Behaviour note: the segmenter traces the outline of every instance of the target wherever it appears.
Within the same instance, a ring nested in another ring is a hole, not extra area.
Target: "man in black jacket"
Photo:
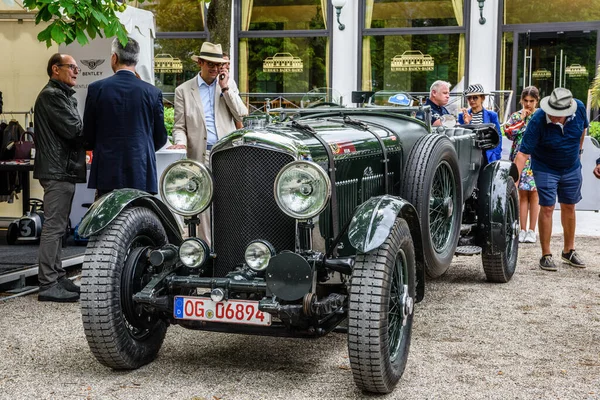
[[[76,183],[84,183],[86,179],[85,154],[82,137],[82,121],[77,109],[77,102],[73,95],[75,91],[71,88],[75,85],[80,69],[72,56],[56,53],[50,59],[47,66],[49,81],[39,94],[35,103],[36,153],[33,177],[39,180],[44,190],[44,219],[39,250],[39,270],[38,277],[40,284],[39,301],[74,302],[79,299],[79,287],[68,279],[62,266],[61,253],[61,239],[66,230]]]

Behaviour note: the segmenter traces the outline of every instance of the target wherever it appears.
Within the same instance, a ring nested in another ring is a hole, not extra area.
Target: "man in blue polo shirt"
[[[561,220],[563,228],[564,243],[561,257],[562,261],[578,268],[585,268],[584,262],[576,252],[574,243],[576,222],[575,206],[581,199],[582,176],[580,159],[584,138],[589,125],[585,107],[580,100],[574,99],[571,92],[564,88],[555,88],[551,95],[542,99],[540,103],[541,109],[535,112],[526,129],[520,150],[515,159],[515,163],[519,170],[519,176],[527,158],[531,154],[531,167],[536,181],[541,209],[539,216],[539,229],[542,254],[539,264],[541,269],[557,272],[557,267],[553,260],[550,248],[550,241],[552,230],[552,218],[557,197],[561,207]]]
[[[448,110],[444,106],[448,104],[450,96],[450,89],[451,83],[439,80],[433,83],[430,88],[430,97],[427,99],[425,105],[431,106],[431,122],[432,126],[441,126],[442,124],[441,116],[450,114]]]

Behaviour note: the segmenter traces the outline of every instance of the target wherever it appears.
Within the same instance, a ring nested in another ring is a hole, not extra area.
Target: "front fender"
[[[127,206],[132,205],[145,207],[154,211],[162,222],[167,234],[170,243],[177,245],[182,242],[181,232],[177,223],[172,213],[162,201],[156,197],[146,192],[135,189],[118,189],[107,194],[94,202],[84,216],[79,226],[79,235],[83,237],[89,237],[98,233],[108,226]]]
[[[359,252],[366,253],[382,245],[390,234],[397,216],[406,220],[410,231],[415,251],[417,287],[417,302],[423,300],[425,288],[425,267],[423,253],[423,246],[419,218],[416,210],[412,204],[401,198],[387,195],[371,198],[359,206],[354,213],[348,229],[348,236],[350,244]]]
[[[506,212],[508,199],[507,190],[509,184],[514,184],[518,177],[518,170],[515,164],[509,161],[504,160],[500,160],[491,163],[486,166],[480,174],[478,183],[479,191],[479,209],[478,211],[480,239],[484,244],[489,242],[490,246],[484,246],[491,250],[491,254],[497,254],[503,251],[506,247],[506,235],[505,218],[504,213]]]

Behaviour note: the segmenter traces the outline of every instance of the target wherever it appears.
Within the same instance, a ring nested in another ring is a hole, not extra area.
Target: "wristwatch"
[[[583,154],[584,150],[582,147],[580,150],[579,148],[579,153],[580,155]]]

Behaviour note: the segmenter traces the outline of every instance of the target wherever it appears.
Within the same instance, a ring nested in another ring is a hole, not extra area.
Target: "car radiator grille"
[[[295,220],[282,212],[276,203],[273,192],[275,178],[283,166],[293,161],[293,157],[285,153],[249,146],[241,146],[213,153],[212,158],[212,171],[215,183],[213,203],[213,246],[216,254],[214,276],[223,277],[244,261],[244,251],[249,242],[259,239],[265,240],[273,245],[277,253],[286,250],[295,251]]]

